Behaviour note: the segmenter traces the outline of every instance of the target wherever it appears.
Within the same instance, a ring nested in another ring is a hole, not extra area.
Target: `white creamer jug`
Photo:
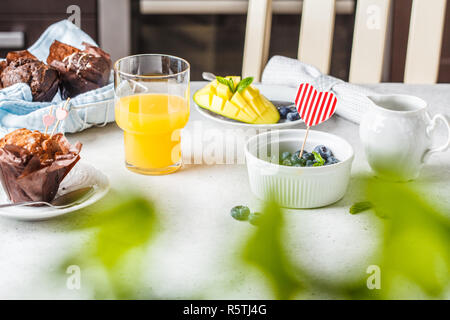
[[[450,145],[450,126],[447,120],[443,115],[439,114],[431,118],[427,111],[427,103],[418,97],[406,95],[380,95],[368,97],[374,104],[364,116],[360,124],[360,137],[362,141],[367,159],[371,167],[378,176],[387,180],[400,181],[409,181],[417,178],[424,163],[430,154],[447,150]],[[447,127],[449,136],[445,144],[439,147],[432,147],[432,133],[436,125],[437,120],[441,120]]]

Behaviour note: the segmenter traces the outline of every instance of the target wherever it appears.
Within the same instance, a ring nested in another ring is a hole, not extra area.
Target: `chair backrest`
[[[392,21],[391,8],[394,0],[357,0],[351,59],[349,81],[356,83],[377,83],[381,81],[388,51],[386,46],[389,39],[389,31]],[[446,0],[413,0],[409,37],[405,70],[405,83],[433,83],[437,81],[445,18]],[[336,0],[303,0],[298,55],[299,60],[316,66],[324,73],[329,73],[333,41]],[[243,76],[253,75],[259,81],[262,70],[267,61],[269,50],[272,7],[272,0],[249,0],[243,67]]]
[[[447,0],[414,0],[411,15],[410,31],[409,32],[407,55],[405,65],[405,77],[404,82],[409,83],[435,83],[438,78],[443,34],[445,19],[446,4]]]
[[[247,76],[249,75],[254,76],[256,81],[260,80],[262,70],[267,61],[269,53],[272,10],[272,0],[249,0],[244,50],[242,75]]]

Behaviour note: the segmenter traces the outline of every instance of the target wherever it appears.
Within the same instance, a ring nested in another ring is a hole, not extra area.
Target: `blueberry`
[[[340,161],[333,156],[331,156],[327,159],[326,164],[328,165],[335,164],[339,162]]]
[[[307,160],[311,160],[311,161],[315,160],[314,154],[310,153],[305,151],[302,156],[303,159]]]
[[[298,112],[293,111],[295,112],[291,112],[287,114],[286,119],[289,121],[295,121],[300,119],[300,117],[298,113]]]
[[[314,148],[314,151],[320,154],[324,160],[327,160],[328,158],[333,156],[333,154],[331,150],[327,147],[323,145],[319,145]]]
[[[293,165],[298,164],[296,163],[300,163],[300,158],[297,156],[299,155],[293,154],[290,159]]]
[[[287,115],[291,112],[291,109],[287,107],[281,107],[278,109],[280,116],[281,119],[286,119]]]
[[[306,163],[307,168],[308,167],[312,167],[314,165],[314,161],[312,160],[307,160]]]
[[[232,208],[230,213],[233,218],[240,221],[247,220],[249,216],[250,212],[249,208],[246,206],[239,205]]]
[[[287,166],[292,166],[292,163],[290,159],[286,159],[282,161],[282,165]]]
[[[257,212],[253,212],[249,214],[248,220],[252,225],[257,226],[259,224],[261,216],[261,213]]]
[[[291,158],[291,153],[286,151],[287,152],[283,152],[281,155],[281,161],[283,161],[283,160]]]
[[[302,158],[300,158],[298,163],[301,167],[305,167],[306,165],[307,160],[306,160]]]

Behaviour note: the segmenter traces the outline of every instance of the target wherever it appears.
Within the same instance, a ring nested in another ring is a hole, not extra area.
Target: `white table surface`
[[[164,176],[140,176],[124,168],[122,132],[114,123],[102,128],[93,128],[77,134],[69,135],[71,141],[80,140],[83,144],[82,159],[102,170],[109,177],[114,190],[129,186],[140,190],[151,199],[155,200],[162,220],[161,232],[148,256],[151,265],[146,271],[146,284],[157,298],[182,298],[201,291],[208,298],[247,298],[251,299],[270,298],[265,284],[259,281],[256,273],[250,276],[237,272],[231,280],[224,271],[232,267],[230,257],[236,256],[236,244],[253,229],[250,224],[238,222],[229,216],[230,207],[240,204],[246,204],[254,210],[261,208],[262,203],[252,195],[249,187],[245,165],[189,165],[175,174]],[[350,215],[347,208],[356,201],[363,200],[356,176],[371,173],[358,138],[358,126],[338,117],[334,117],[316,128],[342,136],[353,145],[356,154],[349,189],[345,197],[333,206],[312,210],[285,210],[285,241],[293,258],[302,257],[301,261],[295,261],[318,278],[343,280],[364,275],[367,266],[373,263],[371,255],[379,240],[377,233],[379,220],[370,213]],[[50,280],[60,271],[56,268],[67,255],[87,243],[89,232],[74,231],[70,228],[77,223],[77,212],[54,220],[39,222],[22,222],[0,218],[0,299],[11,298],[92,298],[92,290],[86,282],[80,290],[68,290],[63,281]],[[369,86],[381,93],[399,93],[414,94],[428,101],[431,114],[444,113],[450,119],[450,84],[428,85],[381,84]],[[430,183],[433,191],[426,196],[449,208],[450,180],[450,151],[431,157],[417,183]],[[203,130],[224,128],[199,114],[192,104],[190,120],[186,129],[191,131],[196,123],[200,123]],[[191,87],[192,93],[205,83],[193,82]],[[438,140],[443,139],[444,132],[441,127],[438,131]],[[315,297],[328,295],[320,293],[310,293]]]

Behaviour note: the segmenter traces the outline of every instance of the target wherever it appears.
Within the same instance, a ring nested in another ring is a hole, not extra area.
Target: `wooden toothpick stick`
[[[307,126],[307,127],[303,143],[301,149],[299,156],[299,158],[301,158],[303,154],[304,150],[304,149],[308,135],[310,127],[311,126]]]
[[[58,127],[61,120],[59,117],[57,117],[58,119],[54,127],[50,136],[50,138],[55,134],[57,127]],[[70,98],[68,98],[62,109],[65,110],[68,105],[68,104],[70,100]]]
[[[54,105],[51,105],[50,108],[49,115],[51,116],[53,112]],[[47,124],[45,128],[45,135],[47,134],[49,125]]]

